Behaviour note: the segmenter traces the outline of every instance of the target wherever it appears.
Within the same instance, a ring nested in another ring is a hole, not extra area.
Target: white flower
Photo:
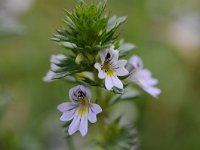
[[[52,71],[50,69],[45,76],[44,78],[43,76],[43,81],[48,82],[54,81],[53,80],[55,76],[57,74]]]
[[[154,78],[152,78],[152,74],[149,70],[145,69],[143,69],[143,63],[141,59],[137,56],[135,55],[131,57],[128,62],[128,66],[130,70],[130,75],[127,79],[135,83],[141,87],[142,88],[148,93],[154,97],[155,97],[156,99],[161,92],[162,91],[158,88],[154,87],[158,82],[158,80]]]
[[[123,84],[118,78],[118,76],[124,76],[128,74],[129,73],[128,70],[126,70],[124,66],[126,65],[127,61],[128,60],[118,60],[119,54],[119,52],[118,51],[111,48],[109,49],[107,49],[101,52],[99,52],[100,58],[101,59],[101,63],[97,63],[95,64],[95,68],[99,70],[98,76],[100,79],[104,79],[105,77],[105,85],[108,90],[111,90],[114,86],[119,88],[122,89],[123,89]]]
[[[57,109],[63,113],[61,117],[60,118],[61,121],[69,121],[73,119],[68,129],[68,131],[69,135],[70,135],[74,134],[78,129],[83,137],[84,136],[87,134],[88,128],[88,119],[91,123],[95,123],[97,120],[96,115],[103,111],[102,110],[100,106],[96,104],[90,103],[91,93],[91,91],[87,88],[81,85],[79,85],[70,89],[69,93],[69,97],[72,102],[66,102],[59,105],[58,105]]]
[[[50,69],[47,73],[45,77],[43,77],[43,81],[48,82],[49,82],[53,81],[56,77],[57,74],[55,72],[60,70],[62,68],[59,66],[67,57],[65,55],[61,54],[56,54],[58,55],[52,55],[50,60],[51,64],[51,68]]]

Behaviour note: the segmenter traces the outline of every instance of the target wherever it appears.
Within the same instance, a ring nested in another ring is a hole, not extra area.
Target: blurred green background
[[[133,101],[133,109],[137,109],[137,114],[129,114],[129,117],[135,117],[136,122],[139,133],[140,145],[141,150],[200,150],[200,39],[200,1],[196,0],[187,1],[183,0],[108,0],[107,11],[114,15],[122,16],[127,15],[128,19],[124,25],[120,28],[121,35],[126,41],[134,43],[137,47],[132,53],[137,54],[144,60],[145,67],[151,69],[155,78],[159,78],[159,86],[163,92],[157,101],[147,94],[143,92],[141,97]],[[56,106],[60,103],[68,99],[67,92],[70,85],[62,81],[58,81],[51,83],[43,83],[42,78],[46,73],[49,68],[49,61],[50,55],[64,52],[65,50],[49,40],[55,32],[55,30],[63,25],[64,15],[64,9],[72,9],[76,2],[72,0],[1,0],[0,3],[0,150],[66,150],[67,146],[64,139],[64,131],[61,127],[62,123],[59,120],[60,113],[56,110]],[[79,141],[83,139],[76,135]]]

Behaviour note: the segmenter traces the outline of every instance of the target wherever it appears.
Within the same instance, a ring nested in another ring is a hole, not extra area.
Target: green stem
[[[74,145],[72,137],[67,137],[67,145],[69,150],[76,150],[75,146]]]

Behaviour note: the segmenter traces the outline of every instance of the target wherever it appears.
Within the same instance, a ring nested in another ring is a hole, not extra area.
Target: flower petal
[[[43,81],[48,82],[52,82],[56,74],[55,72],[54,74],[54,72],[50,70],[50,72],[49,70],[44,78],[43,76]]]
[[[57,109],[62,112],[69,111],[72,109],[74,109],[77,105],[72,104],[68,102],[63,102],[65,103],[61,103],[61,104],[57,106]]]
[[[65,58],[66,60],[66,56],[62,54],[58,54],[56,55],[52,55],[50,61],[52,63],[56,64],[60,64],[60,62],[64,60]]]
[[[159,88],[154,87],[150,87],[148,88],[144,88],[144,90],[152,96],[156,98],[158,98],[158,95],[160,95],[161,91]]]
[[[90,105],[91,111],[95,113],[96,114],[101,113],[102,112],[102,108],[97,104],[94,104],[94,103]]]
[[[101,69],[101,65],[98,63],[97,63],[94,65],[97,70],[98,68],[99,74],[98,72],[98,76],[100,79],[104,79],[106,75],[104,71]]]
[[[118,77],[119,76],[125,76],[129,74],[128,70],[123,67],[124,68],[119,68],[115,70],[115,71]]]
[[[91,107],[89,107],[88,115],[88,119],[91,123],[95,123],[97,120],[96,115],[95,111],[94,113]]]
[[[80,123],[81,119],[81,116],[77,114],[79,113],[76,112],[74,118],[69,127],[68,130],[69,135],[71,135],[75,133],[79,128]]]
[[[114,48],[110,48],[108,52],[111,54],[112,61],[114,62],[118,61],[119,53],[119,51],[117,50],[112,49]]]
[[[72,110],[64,112],[63,114],[60,118],[61,121],[71,121],[69,120],[73,119],[74,115],[76,111],[76,109],[72,109]]]
[[[140,57],[135,55],[134,55],[129,59],[128,63],[133,67],[133,69],[139,70],[137,69],[142,69],[143,67],[143,63]]]
[[[90,89],[84,86],[80,85],[79,84],[79,88],[84,94],[85,92],[85,98],[88,100],[92,99],[91,98],[91,93]]]
[[[87,120],[88,116],[87,113],[83,115],[82,114],[79,128],[79,130],[82,136],[85,136],[87,134],[88,128],[88,118]]]
[[[88,100],[90,100],[91,96],[91,92],[90,89],[86,88],[85,86],[79,85],[77,86],[76,86],[70,89],[69,92],[69,97],[72,102],[78,103],[79,101],[78,97],[76,95],[78,91],[83,91],[81,92],[85,93],[85,98]]]
[[[116,75],[112,76],[111,75],[112,84],[116,87],[121,88],[119,89],[123,89],[123,85],[121,81],[120,81]]]
[[[106,76],[105,81],[105,85],[107,90],[111,90],[114,85],[113,84],[111,76]]]
[[[72,119],[73,118],[76,111],[76,107],[77,109],[78,105],[73,104],[65,102],[66,103],[63,103],[57,106],[57,109],[62,112],[63,112],[62,116],[60,118],[61,121],[68,121]]]
[[[51,66],[51,70],[55,72],[59,70],[61,68],[57,65],[52,63]]]

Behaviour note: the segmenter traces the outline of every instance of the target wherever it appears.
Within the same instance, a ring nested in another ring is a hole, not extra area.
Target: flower
[[[87,88],[81,85],[79,85],[70,89],[69,93],[69,97],[72,102],[65,102],[59,105],[58,105],[57,109],[63,113],[61,117],[60,118],[61,121],[69,121],[73,119],[73,120],[69,126],[68,131],[69,135],[70,135],[74,134],[78,129],[83,137],[84,136],[87,134],[88,128],[88,119],[91,123],[95,123],[97,120],[96,115],[103,111],[102,110],[100,106],[96,104],[92,103],[90,103],[91,93],[91,91]]]
[[[48,82],[50,82],[54,80],[55,78],[56,80],[57,74],[58,73],[55,73],[61,69],[62,68],[58,65],[62,64],[62,62],[66,60],[67,57],[65,55],[61,54],[56,54],[58,55],[52,55],[50,60],[51,64],[51,68],[50,69],[47,73],[45,77],[43,77],[43,81]]]
[[[100,79],[104,79],[105,77],[105,88],[106,86],[107,90],[111,90],[114,86],[120,89],[123,89],[123,84],[118,78],[118,76],[124,76],[128,74],[129,73],[128,70],[126,70],[124,66],[126,65],[127,61],[128,60],[118,60],[119,54],[119,52],[118,51],[111,48],[109,49],[107,49],[101,52],[99,52],[100,57],[101,61],[101,65],[100,63],[97,63],[94,65],[97,70],[98,68],[98,76]]]
[[[154,97],[155,97],[156,99],[161,92],[162,91],[158,88],[154,87],[158,82],[158,80],[154,78],[152,78],[152,74],[149,70],[145,69],[143,69],[143,63],[140,57],[139,57],[135,55],[129,59],[128,63],[127,67],[128,65],[130,72],[130,76],[129,74],[128,80],[129,80],[135,83],[141,87],[142,88],[148,93]]]

